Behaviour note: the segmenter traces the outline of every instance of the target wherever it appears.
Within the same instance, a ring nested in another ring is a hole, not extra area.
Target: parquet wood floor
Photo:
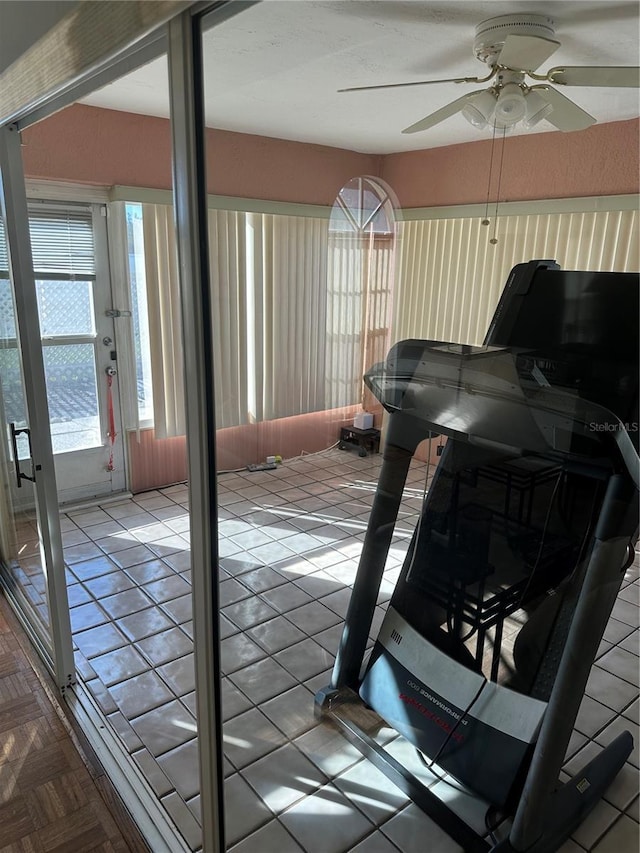
[[[147,853],[148,849],[87,744],[81,742],[81,736],[65,716],[47,674],[28,645],[28,639],[0,592],[0,853]]]

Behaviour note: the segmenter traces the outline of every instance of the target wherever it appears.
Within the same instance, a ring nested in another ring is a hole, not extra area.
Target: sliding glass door
[[[0,446],[0,578],[7,592],[13,599],[23,622],[37,644],[59,687],[63,689],[75,680],[60,526],[57,508],[55,472],[52,452],[35,286],[18,133],[11,127],[0,129],[0,160],[2,217],[5,225],[6,249],[0,258],[0,418],[2,430]]]
[[[36,497],[30,445],[31,440],[26,409],[21,359],[16,328],[15,309],[10,279],[4,277],[0,280],[2,309],[0,321],[0,402],[3,436],[0,451],[3,479],[0,503],[0,553],[15,592],[22,597],[42,637],[48,637],[50,628],[49,609],[46,594],[46,574],[41,556],[40,541],[36,516]]]

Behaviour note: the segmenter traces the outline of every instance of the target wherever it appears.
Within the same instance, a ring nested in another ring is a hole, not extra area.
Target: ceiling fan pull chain
[[[493,125],[492,138],[490,157],[490,163],[487,189],[487,193],[485,209],[485,215],[481,222],[484,227],[490,225],[490,221],[488,217],[491,184],[493,167],[496,132],[495,122]]]
[[[506,139],[507,127],[502,127],[502,144],[498,176],[498,184],[496,196],[496,202],[494,218],[494,223],[493,236],[490,240],[490,244],[495,245],[498,243],[497,232],[498,212],[503,166],[504,154]]]

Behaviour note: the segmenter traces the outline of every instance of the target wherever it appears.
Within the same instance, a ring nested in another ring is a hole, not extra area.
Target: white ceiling
[[[561,46],[538,72],[560,65],[640,65],[639,3],[610,0],[537,0],[509,2],[502,0],[456,0],[429,2],[422,0],[264,0],[204,34],[206,122],[210,127],[383,154],[474,141],[489,136],[491,131],[476,131],[460,114],[423,133],[404,135],[399,131],[465,93],[484,87],[471,84],[447,84],[382,91],[337,94],[340,87],[462,76],[485,76],[487,67],[475,58],[472,49],[476,24],[493,16],[524,11],[552,16]],[[158,116],[168,116],[168,92],[166,60],[161,58],[82,100],[86,104]],[[563,92],[603,123],[632,118],[640,114],[638,89],[564,87]],[[534,131],[557,131],[544,121]]]

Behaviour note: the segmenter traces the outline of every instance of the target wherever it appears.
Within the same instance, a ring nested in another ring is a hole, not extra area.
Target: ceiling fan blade
[[[559,85],[601,87],[627,87],[631,88],[640,86],[640,67],[623,67],[584,66],[585,67],[556,67],[549,70],[546,77],[550,82]]]
[[[466,94],[443,107],[412,125],[402,130],[402,134],[410,134],[426,130],[432,127],[462,110],[469,99],[478,94],[477,90],[476,92]]]
[[[525,71],[533,71],[549,58],[560,46],[560,42],[536,36],[527,36],[511,34],[506,37],[505,43],[496,60],[498,64],[514,70]]]
[[[372,85],[366,86],[350,87],[337,90],[340,93],[357,91],[376,90],[395,88],[400,88],[445,83],[480,83],[490,79],[493,75],[493,72],[489,77],[485,78],[472,77],[429,80],[391,84]]]
[[[562,131],[575,131],[584,129],[596,123],[596,119],[560,92],[550,87],[535,87],[535,91],[553,107],[552,112],[546,116],[546,120]]]

